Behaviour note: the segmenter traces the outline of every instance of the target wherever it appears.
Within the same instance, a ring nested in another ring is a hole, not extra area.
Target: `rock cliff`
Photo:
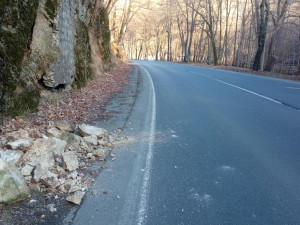
[[[17,115],[22,114],[27,111],[36,109],[39,103],[40,91],[42,86],[54,89],[58,87],[68,88],[72,87],[76,89],[85,86],[88,80],[99,73],[108,69],[114,64],[114,57],[111,50],[108,17],[106,12],[100,1],[96,0],[36,0],[28,1],[6,0],[1,0],[0,5],[0,69],[1,73],[0,78],[0,95],[1,113],[5,115]]]

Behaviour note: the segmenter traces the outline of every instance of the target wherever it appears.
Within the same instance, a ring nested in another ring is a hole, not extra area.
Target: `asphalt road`
[[[293,225],[300,224],[300,83],[289,81],[231,72],[164,62],[150,62],[140,61],[138,67],[142,76],[143,84],[128,122],[128,128],[124,133],[132,136],[136,140],[117,150],[117,160],[109,164],[109,169],[100,176],[95,187],[101,191],[109,189],[110,196],[88,197],[77,214],[74,224],[145,224],[149,225],[210,224],[288,224]],[[117,200],[116,195],[122,196]]]

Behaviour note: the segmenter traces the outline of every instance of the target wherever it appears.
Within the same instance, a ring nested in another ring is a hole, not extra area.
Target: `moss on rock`
[[[50,19],[52,20],[56,17],[57,13],[58,6],[59,4],[59,0],[46,0],[45,5],[45,7],[44,7],[47,14]]]
[[[89,39],[88,28],[86,24],[83,21],[79,20],[77,22],[77,26],[76,31],[77,37],[75,47],[75,60],[76,72],[75,81],[72,85],[76,88],[81,88],[85,86],[88,80],[92,79],[92,71],[90,66],[91,64],[91,48],[89,43]]]
[[[104,6],[102,6],[94,13],[95,17],[94,17],[91,22],[91,26],[95,33],[98,44],[98,48],[102,61],[104,70],[108,70],[113,64],[113,53],[111,47],[111,36],[109,26],[109,18]]]
[[[1,113],[12,116],[22,114],[28,110],[37,108],[39,100],[39,90],[34,80],[22,73],[22,65],[24,57],[29,50],[32,32],[39,2],[38,0],[27,1],[7,0],[0,0],[0,22],[1,26],[0,33],[0,72],[1,70],[0,79],[1,82],[0,87],[0,95]]]

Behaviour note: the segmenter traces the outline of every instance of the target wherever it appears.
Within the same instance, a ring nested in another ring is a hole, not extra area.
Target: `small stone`
[[[75,193],[71,195],[66,198],[67,201],[73,203],[77,205],[81,205],[80,204],[82,200],[82,197],[83,199],[85,193],[80,191],[79,191],[75,192]]]
[[[51,212],[55,212],[58,210],[55,208],[55,204],[48,204],[47,207],[50,211]]]
[[[107,146],[108,148],[112,148],[113,145],[110,143],[108,143]]]
[[[36,203],[38,201],[33,199],[32,199],[28,202],[31,203]]]
[[[98,149],[94,151],[93,150],[92,154],[97,157],[103,157],[105,154],[106,150],[102,149]]]
[[[104,140],[103,141],[102,139],[98,141],[98,144],[102,146],[106,146],[108,142]]]

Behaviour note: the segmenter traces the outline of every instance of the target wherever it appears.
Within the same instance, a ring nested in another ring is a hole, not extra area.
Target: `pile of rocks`
[[[81,200],[88,189],[91,182],[82,171],[90,165],[89,162],[98,159],[102,160],[107,151],[112,148],[116,140],[116,136],[107,133],[105,129],[84,124],[79,125],[78,129],[74,129],[69,123],[60,121],[55,123],[45,130],[44,134],[37,131],[20,130],[6,134],[1,138],[2,150],[0,146],[0,203],[4,203],[9,204],[24,200],[30,196],[30,191],[55,192],[68,193],[66,200],[80,205]]]

